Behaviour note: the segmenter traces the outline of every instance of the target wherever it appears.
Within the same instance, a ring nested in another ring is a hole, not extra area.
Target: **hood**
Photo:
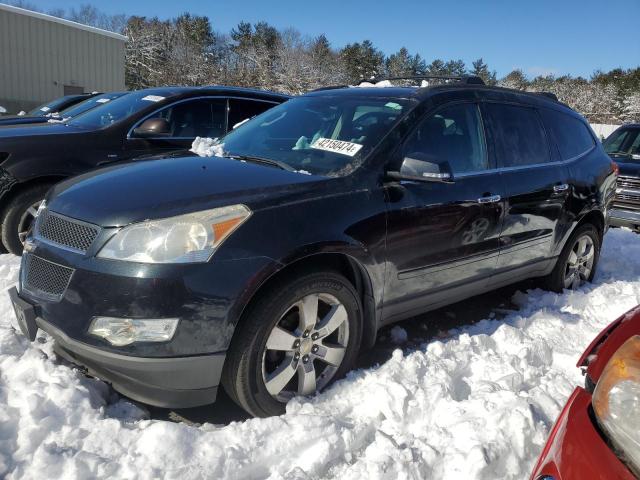
[[[36,116],[5,116],[0,118],[0,126],[15,125],[19,125],[39,123],[47,123],[49,119],[48,117]]]
[[[619,175],[623,176],[640,177],[640,160],[633,160],[629,158],[617,156],[612,156],[611,158],[619,167]]]
[[[71,126],[61,123],[46,123],[41,123],[21,125],[17,124],[5,125],[0,124],[0,147],[6,139],[29,136],[51,135],[62,134],[66,134],[80,131],[77,127]]]
[[[59,183],[52,191],[47,200],[48,208],[52,211],[101,226],[120,226],[153,218],[162,218],[231,204],[242,203],[254,210],[277,204],[281,205],[294,199],[298,201],[306,195],[312,195],[314,184],[319,185],[334,179],[281,170],[275,167],[217,157],[191,157],[170,158],[120,164],[94,171]]]

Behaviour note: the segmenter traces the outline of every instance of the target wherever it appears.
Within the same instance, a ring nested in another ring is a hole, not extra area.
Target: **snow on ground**
[[[598,138],[602,140],[607,138],[611,133],[617,129],[621,125],[605,124],[601,124],[591,123],[590,125],[596,134]]]
[[[145,419],[145,411],[112,392],[105,384],[53,361],[50,339],[43,334],[31,345],[17,332],[7,295],[0,295],[0,478],[154,478],[183,479],[214,478],[292,480],[324,478],[347,479],[526,479],[553,423],[569,393],[584,380],[574,363],[596,334],[611,321],[640,302],[640,238],[626,230],[612,230],[606,237],[599,271],[594,284],[560,295],[538,290],[515,294],[514,302],[521,308],[500,320],[487,319],[453,331],[414,350],[396,350],[390,360],[376,368],[351,372],[348,377],[314,399],[293,399],[282,417],[235,422],[225,426],[208,424],[199,426]],[[18,271],[18,259],[5,255],[0,258],[0,289],[14,285]]]

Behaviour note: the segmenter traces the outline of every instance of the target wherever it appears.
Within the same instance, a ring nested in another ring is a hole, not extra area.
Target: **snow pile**
[[[0,114],[8,113],[7,112],[7,110],[2,106],[0,106]]]
[[[410,351],[396,350],[389,361],[377,368],[351,372],[348,377],[313,399],[295,399],[288,404],[286,416],[267,419],[255,419],[223,426],[207,424],[198,427],[168,422],[142,419],[145,412],[112,392],[104,383],[83,377],[79,372],[53,362],[50,339],[43,334],[31,345],[17,331],[7,296],[0,296],[0,478],[156,478],[181,479],[212,478],[295,480],[323,478],[348,479],[526,479],[562,405],[574,387],[584,381],[574,362],[596,334],[607,324],[640,301],[640,238],[626,230],[613,230],[606,236],[596,283],[562,295],[536,290],[514,296],[520,308],[501,321],[486,319]],[[16,281],[19,260],[4,254],[0,259],[0,287],[4,290]]]
[[[224,144],[220,144],[217,138],[200,137],[196,137],[193,141],[191,151],[203,157],[208,156],[208,157],[215,156],[224,156]]]

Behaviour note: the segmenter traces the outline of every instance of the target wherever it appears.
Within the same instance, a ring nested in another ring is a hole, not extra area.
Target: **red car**
[[[578,366],[583,368],[586,374],[585,388],[576,387],[556,422],[531,476],[531,480],[633,480],[640,476],[640,305],[615,321],[594,340],[579,360]]]

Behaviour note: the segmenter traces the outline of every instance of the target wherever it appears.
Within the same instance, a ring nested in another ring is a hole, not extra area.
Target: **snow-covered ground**
[[[617,129],[621,125],[607,124],[603,124],[591,123],[590,125],[596,134],[601,140],[607,138],[611,133]]]
[[[0,295],[0,478],[54,478],[283,479],[297,480],[323,478],[350,479],[526,479],[558,412],[573,388],[584,381],[574,362],[596,334],[613,319],[640,302],[640,237],[626,230],[613,230],[606,235],[599,272],[593,285],[559,295],[538,290],[516,294],[513,300],[520,308],[500,320],[485,319],[412,349],[398,350],[380,367],[356,371],[316,398],[291,400],[285,416],[219,425],[205,424],[200,426],[146,419],[148,412],[114,393],[102,382],[86,378],[77,371],[54,362],[50,339],[43,335],[32,345],[17,332],[7,295]],[[18,259],[5,255],[0,257],[0,289],[13,285],[18,271]],[[395,343],[404,344],[407,335],[397,328],[390,333]]]

